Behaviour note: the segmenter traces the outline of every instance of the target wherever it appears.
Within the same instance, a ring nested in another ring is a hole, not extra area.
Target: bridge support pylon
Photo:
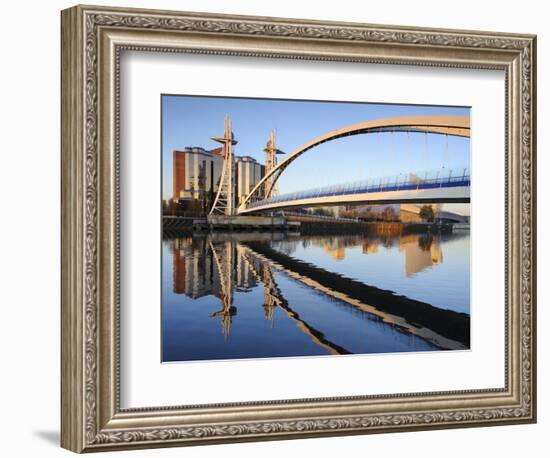
[[[274,129],[271,133],[265,148],[264,147],[265,157],[265,174],[267,175],[276,167],[277,163],[277,154],[286,154],[282,151],[276,148],[276,132]],[[270,198],[277,194],[276,181],[273,176],[265,182],[264,194],[264,198]]]
[[[235,214],[234,197],[235,184],[234,181],[234,158],[232,148],[237,142],[232,131],[231,120],[227,116],[224,120],[224,137],[212,137],[213,140],[223,145],[223,150],[224,162],[217,193],[213,204],[208,216],[219,215],[233,216]]]

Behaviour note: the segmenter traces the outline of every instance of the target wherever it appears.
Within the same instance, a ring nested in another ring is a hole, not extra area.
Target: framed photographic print
[[[536,418],[535,295],[535,36],[526,35],[145,10],[79,6],[62,11],[62,447],[78,452],[533,422]]]

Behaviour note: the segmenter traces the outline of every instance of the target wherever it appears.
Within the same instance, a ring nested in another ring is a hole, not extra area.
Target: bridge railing
[[[311,189],[292,193],[282,194],[271,198],[253,202],[248,207],[253,208],[280,202],[284,202],[304,199],[376,192],[386,192],[414,190],[440,188],[466,186],[470,186],[470,171],[466,167],[459,170],[447,169],[441,169],[441,170],[388,177],[378,178],[373,178],[362,181]]]

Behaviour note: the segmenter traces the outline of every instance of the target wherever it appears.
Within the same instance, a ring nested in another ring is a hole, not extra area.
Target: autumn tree
[[[423,205],[419,211],[419,215],[424,221],[433,222],[435,217],[434,211],[432,206],[430,205]]]

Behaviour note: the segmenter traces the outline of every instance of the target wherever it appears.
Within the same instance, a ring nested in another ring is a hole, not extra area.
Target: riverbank
[[[303,235],[365,234],[387,236],[394,236],[402,234],[442,233],[446,234],[452,233],[454,225],[449,223],[437,223],[419,222],[411,223],[351,220],[294,215],[290,215],[283,218],[279,217],[275,218],[263,217],[261,225],[256,221],[244,221],[240,224],[235,223],[231,224],[227,223],[217,225],[207,221],[188,217],[163,216],[163,234],[170,236],[176,236],[180,234],[188,235],[197,232],[209,232],[217,230],[232,231],[257,231],[270,232],[284,230],[298,231]],[[469,224],[466,228],[463,224],[456,227],[461,230],[469,230]],[[274,224],[267,224],[272,220]]]

